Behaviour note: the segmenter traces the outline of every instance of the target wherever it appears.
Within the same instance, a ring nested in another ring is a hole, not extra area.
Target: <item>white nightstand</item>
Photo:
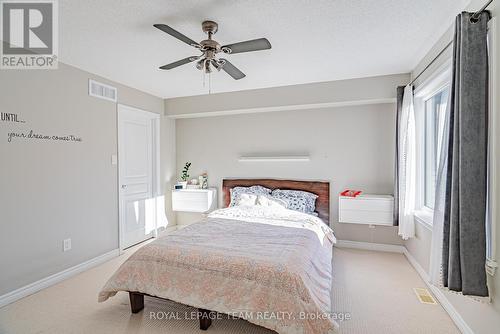
[[[216,188],[210,188],[208,189],[184,189],[172,190],[172,207],[173,211],[188,212],[206,213],[210,211],[216,207]]]
[[[394,197],[390,195],[367,195],[369,194],[355,197],[339,196],[339,223],[345,223],[378,225],[393,226]]]

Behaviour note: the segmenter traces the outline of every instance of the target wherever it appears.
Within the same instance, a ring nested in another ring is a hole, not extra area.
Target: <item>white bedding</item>
[[[249,321],[284,334],[333,333],[337,325],[333,318],[331,306],[332,249],[335,238],[331,229],[316,217],[282,208],[255,206],[238,206],[218,210],[210,214],[208,218],[144,246],[129,258],[110,279],[99,294],[99,301],[103,301],[120,291],[136,291],[168,299],[192,306],[243,317]]]
[[[216,210],[208,215],[209,218],[216,218],[229,219],[271,225],[289,227],[298,227],[310,230],[317,234],[319,239],[328,238],[331,243],[336,243],[336,239],[331,228],[324,223],[321,219],[315,216],[277,206],[271,206],[253,205],[251,206],[237,206]]]

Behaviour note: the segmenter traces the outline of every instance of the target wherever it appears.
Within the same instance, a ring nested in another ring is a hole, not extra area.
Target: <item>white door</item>
[[[119,171],[120,249],[124,249],[154,236],[156,226],[155,203],[153,196],[155,148],[154,131],[155,133],[154,120],[158,115],[126,106],[118,105],[118,153]]]

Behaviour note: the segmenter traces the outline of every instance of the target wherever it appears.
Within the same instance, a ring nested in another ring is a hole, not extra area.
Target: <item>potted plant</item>
[[[186,190],[187,186],[188,180],[190,176],[189,173],[189,169],[191,165],[191,163],[190,162],[186,162],[182,171],[181,176],[181,182],[178,183],[181,184],[184,190],[185,188]]]

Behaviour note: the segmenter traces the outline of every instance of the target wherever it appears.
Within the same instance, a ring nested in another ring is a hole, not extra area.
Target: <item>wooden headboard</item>
[[[230,189],[238,186],[247,187],[255,185],[259,185],[270,189],[299,190],[310,192],[315,194],[319,197],[316,200],[316,211],[319,217],[329,226],[329,214],[330,208],[329,193],[330,183],[327,181],[304,181],[290,180],[268,179],[223,179],[222,183],[223,201],[224,207],[228,207],[230,203]]]

